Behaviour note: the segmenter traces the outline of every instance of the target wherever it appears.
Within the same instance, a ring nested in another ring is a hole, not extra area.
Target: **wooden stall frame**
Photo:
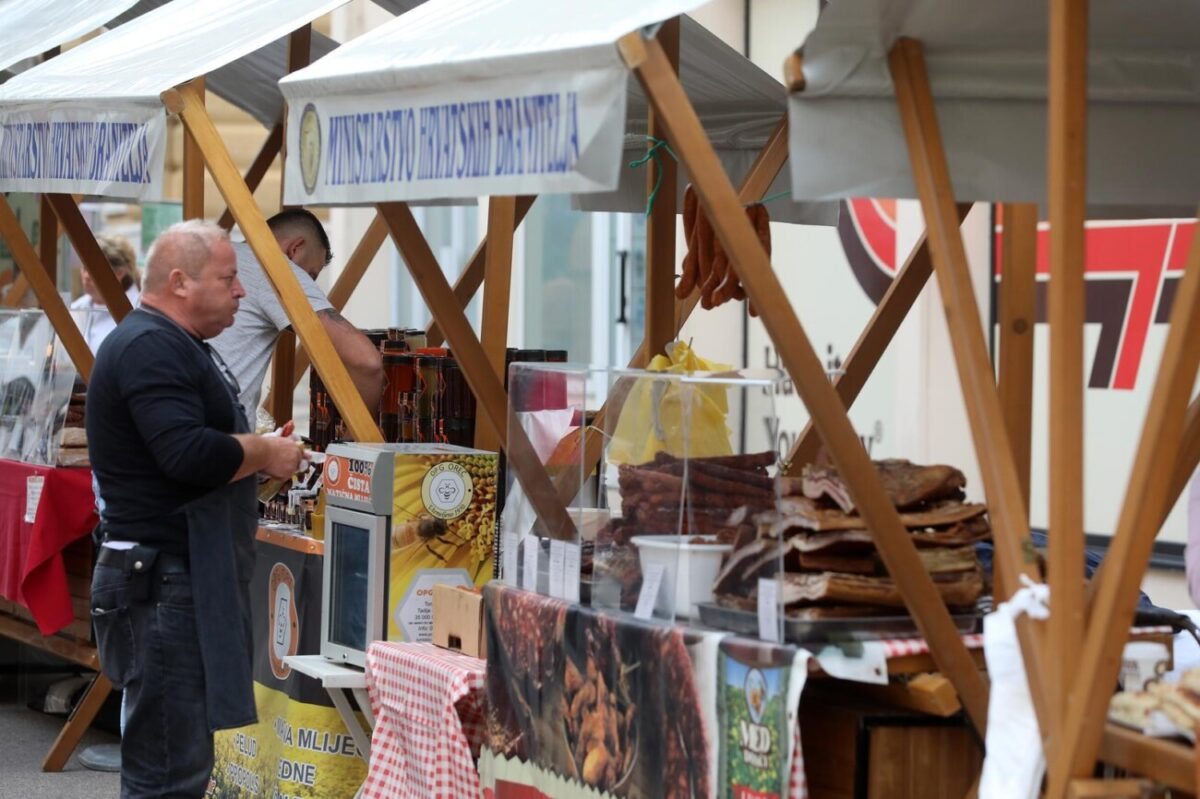
[[[970,719],[980,733],[986,728],[987,690],[978,671],[902,524],[849,420],[844,405],[829,382],[816,355],[744,213],[739,202],[660,43],[635,32],[617,42],[624,61],[639,80],[649,100],[662,119],[672,146],[692,177],[694,187],[748,295],[754,303],[800,395],[811,414],[883,558],[942,672],[951,680]]]
[[[1094,577],[1085,604],[1082,573],[1082,378],[1084,167],[1086,124],[1086,1],[1054,0],[1051,11],[1051,65],[1049,191],[1052,225],[1063,234],[1054,238],[1049,305],[1052,340],[1052,412],[1060,422],[1052,442],[1053,456],[1073,485],[1061,487],[1052,514],[1050,579],[1055,640],[1048,648],[1043,625],[1021,622],[1022,649],[1047,752],[1050,797],[1132,795],[1137,781],[1100,785],[1090,778],[1097,756],[1190,790],[1195,787],[1194,767],[1187,753],[1159,766],[1162,746],[1104,724],[1107,704],[1155,535],[1200,458],[1200,399],[1188,401],[1200,362],[1200,240],[1192,245],[1170,318],[1168,337],[1118,527],[1107,559],[1114,562]],[[1006,207],[1001,312],[1000,390],[994,385],[975,303],[970,294],[961,237],[954,234],[954,197],[919,41],[900,39],[888,57],[918,191],[927,222],[934,273],[938,275],[996,534],[997,562],[1011,587],[1017,575],[1037,579],[1026,556],[1031,338],[1036,293],[1035,252],[1036,209],[1027,205]],[[788,60],[789,85],[803,90],[800,55]],[[1062,630],[1072,618],[1077,625],[1073,634]],[[1168,463],[1168,480],[1155,476]]]

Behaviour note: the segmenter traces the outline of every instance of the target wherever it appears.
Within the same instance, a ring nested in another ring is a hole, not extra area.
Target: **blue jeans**
[[[207,722],[204,679],[192,603],[191,579],[184,566],[158,564],[146,578],[114,566],[96,565],[92,587],[93,617],[102,672],[125,693],[125,727],[122,739],[121,799],[147,799],[151,797],[198,798],[204,796],[213,766],[213,740]]]

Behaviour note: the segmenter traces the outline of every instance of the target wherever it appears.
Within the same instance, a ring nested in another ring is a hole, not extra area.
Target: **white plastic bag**
[[[1024,588],[1017,591],[1011,599],[986,616],[984,622],[984,647],[991,688],[986,736],[986,754],[978,795],[980,799],[1037,799],[1046,767],[1041,735],[1029,688],[1015,623],[1022,613],[1036,619],[1046,619],[1048,614],[1049,587],[1043,584],[1036,584],[1023,575]]]

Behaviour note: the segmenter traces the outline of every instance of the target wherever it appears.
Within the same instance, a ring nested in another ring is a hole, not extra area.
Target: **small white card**
[[[565,579],[565,563],[567,542],[560,540],[551,540],[549,556],[549,595],[555,598],[565,599],[564,591]]]
[[[665,567],[659,563],[647,567],[643,575],[643,582],[635,610],[635,616],[642,619],[650,619],[653,615],[665,572]]]
[[[35,522],[38,509],[44,486],[44,476],[28,476],[26,482],[26,498],[24,518],[24,522],[31,524]]]
[[[581,545],[569,543],[565,545],[565,556],[563,573],[564,587],[563,599],[577,604],[580,600],[581,554]]]
[[[523,550],[524,555],[523,562],[523,577],[522,586],[525,590],[537,592],[538,588],[538,570],[540,550],[540,541],[535,535],[525,536]]]
[[[520,540],[515,532],[504,532],[501,536],[501,578],[514,586],[518,586],[520,577],[518,573],[519,555],[519,548]]]
[[[778,603],[778,591],[779,585],[777,580],[760,578],[758,582],[757,601],[757,609],[759,632],[760,639],[771,642],[780,642]]]

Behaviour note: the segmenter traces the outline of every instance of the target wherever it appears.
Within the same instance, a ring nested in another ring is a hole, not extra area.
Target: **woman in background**
[[[81,269],[81,278],[84,294],[70,305],[72,311],[85,311],[78,320],[81,331],[91,351],[95,353],[104,339],[115,329],[117,323],[108,311],[103,296],[84,265]],[[123,236],[112,234],[97,235],[97,241],[132,305],[137,308],[140,296],[140,281],[136,266],[136,253],[130,242]]]

